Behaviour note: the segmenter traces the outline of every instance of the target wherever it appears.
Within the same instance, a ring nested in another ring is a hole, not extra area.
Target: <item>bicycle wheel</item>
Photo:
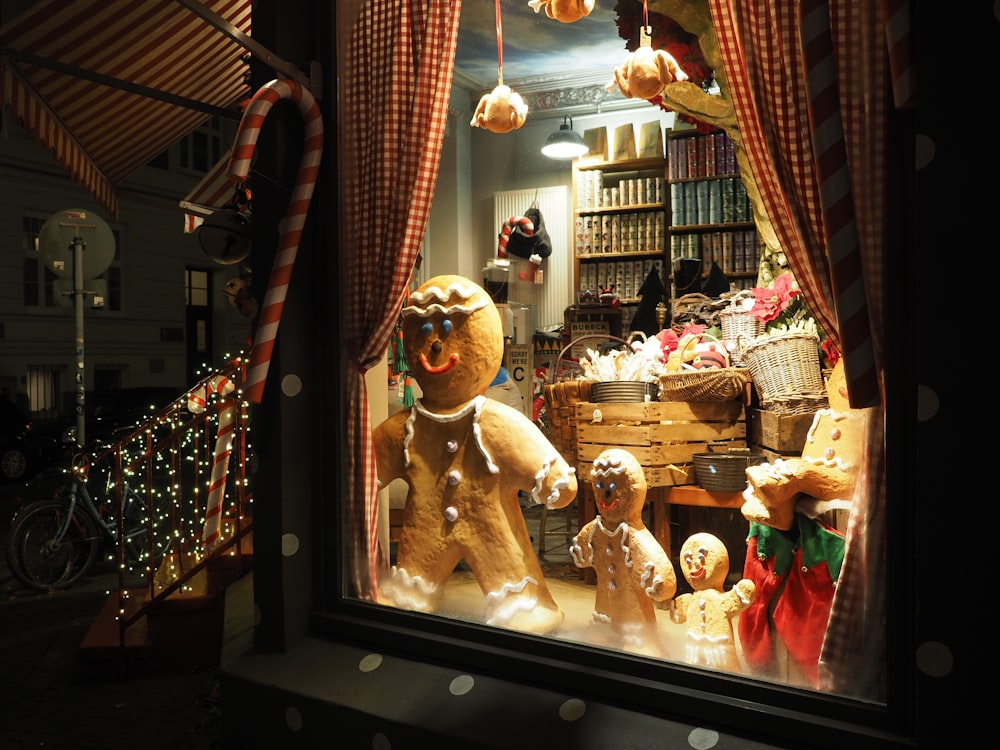
[[[57,538],[69,512],[68,501],[59,497],[31,502],[15,515],[10,527],[5,552],[9,568],[15,577],[27,587],[42,591],[48,591],[69,588],[87,574],[96,560],[101,544],[101,538],[92,519],[80,511],[74,513],[62,538]]]

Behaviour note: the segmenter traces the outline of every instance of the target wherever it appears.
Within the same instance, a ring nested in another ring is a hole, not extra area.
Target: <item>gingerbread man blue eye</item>
[[[450,333],[453,329],[453,324],[450,319],[446,319],[442,321],[441,327],[442,331],[446,334]]]
[[[425,321],[421,326],[420,330],[421,334],[425,335],[429,335],[433,330],[433,324],[429,321]]]

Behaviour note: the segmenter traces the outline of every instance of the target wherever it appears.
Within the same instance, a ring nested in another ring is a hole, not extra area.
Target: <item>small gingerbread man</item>
[[[597,624],[610,626],[610,644],[633,652],[660,657],[666,656],[657,628],[654,602],[669,600],[676,592],[676,575],[669,557],[643,522],[642,513],[647,487],[643,468],[632,454],[623,449],[606,449],[595,459],[591,473],[593,489],[598,515],[583,527],[572,541],[570,551],[577,568],[593,567],[597,577],[596,600],[593,620]]]
[[[748,579],[741,579],[727,593],[723,587],[730,568],[727,549],[721,540],[710,533],[700,532],[689,537],[681,547],[680,558],[683,575],[695,591],[675,597],[670,618],[677,623],[687,623],[687,640],[684,659],[686,663],[738,672],[741,668],[736,649],[732,619],[752,604],[756,593],[755,584]]]

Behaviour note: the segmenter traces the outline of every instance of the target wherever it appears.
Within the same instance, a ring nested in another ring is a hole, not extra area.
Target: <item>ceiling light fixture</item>
[[[582,137],[573,130],[572,118],[565,114],[563,123],[556,132],[552,133],[547,139],[541,151],[545,156],[555,159],[573,159],[587,153],[589,149]]]

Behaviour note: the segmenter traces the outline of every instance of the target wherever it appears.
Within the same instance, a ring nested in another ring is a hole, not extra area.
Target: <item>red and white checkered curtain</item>
[[[371,0],[360,3],[350,25],[350,42],[343,65],[345,85],[341,184],[344,227],[342,265],[346,296],[344,328],[346,353],[356,365],[349,382],[347,453],[350,459],[347,481],[348,526],[355,539],[348,545],[351,580],[356,597],[375,600],[378,574],[387,561],[378,544],[378,498],[365,372],[380,362],[389,342],[421,246],[435,190],[450,94],[461,6],[460,0]]]
[[[913,106],[914,94],[909,55],[909,4],[904,0],[884,0],[880,3],[849,0],[740,0],[709,0],[741,139],[767,212],[791,267],[818,322],[843,354],[851,404],[857,408],[880,405],[885,329],[883,249],[885,238],[885,207],[886,86],[891,71],[897,106]],[[831,690],[880,690],[884,657],[884,459],[878,437],[864,492],[860,492],[849,522],[845,560],[820,662]]]

